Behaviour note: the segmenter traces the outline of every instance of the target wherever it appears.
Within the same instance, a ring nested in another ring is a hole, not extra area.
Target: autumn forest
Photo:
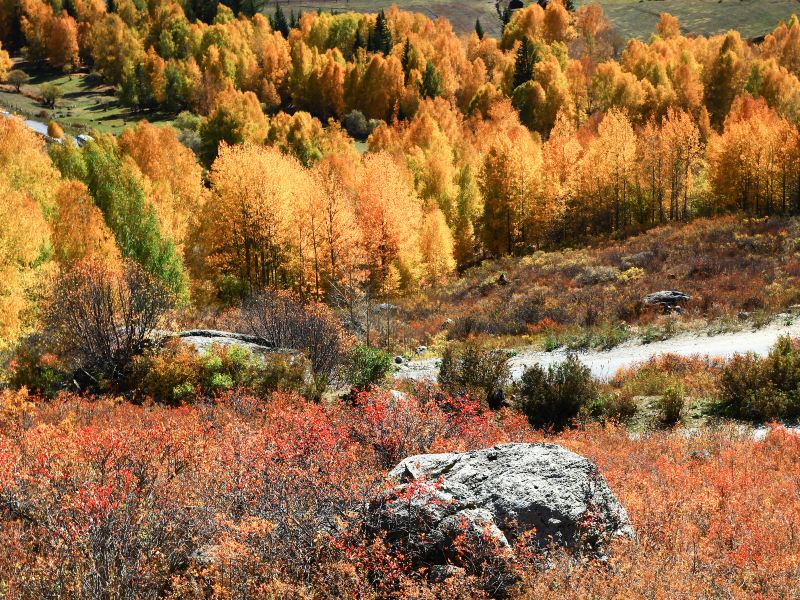
[[[257,0],[0,0],[0,592],[9,598],[231,598],[791,597],[800,571],[800,437],[800,332],[795,327],[800,301],[800,21],[793,15],[752,41],[733,30],[709,38],[687,32],[665,11],[648,40],[621,39],[599,5],[557,0],[496,5],[501,34],[457,33],[446,19],[376,4],[375,12],[301,11]],[[447,455],[478,462],[478,450],[524,453],[517,480],[482,463],[483,481],[501,481],[482,501],[476,482],[435,466]],[[554,509],[531,482],[562,459],[535,462],[555,444],[592,461],[588,476],[569,463],[543,484],[562,500]],[[392,468],[409,456],[437,453],[426,477],[410,462],[399,477]]]
[[[35,177],[37,191],[15,201],[37,207],[10,213],[29,220],[26,246],[5,260],[13,266],[3,304],[4,339],[17,334],[22,283],[54,262],[62,266],[91,257],[107,264],[130,257],[182,294],[193,287],[198,296],[268,286],[295,289],[324,299],[332,290],[368,284],[376,296],[412,292],[421,284],[434,283],[481,258],[576,244],[592,236],[623,235],[659,224],[739,210],[755,215],[794,214],[800,207],[800,149],[795,125],[800,98],[800,30],[795,19],[780,25],[758,45],[746,42],[735,31],[711,39],[681,36],[679,22],[665,14],[649,43],[634,41],[619,49],[609,44],[608,23],[594,4],[571,14],[556,1],[543,10],[537,3],[513,15],[500,40],[474,35],[459,39],[446,23],[393,9],[379,15],[303,14],[293,28],[220,5],[206,24],[192,5],[120,2],[112,12],[99,3],[77,1],[55,6],[40,0],[27,0],[2,11],[3,76],[13,69],[6,54],[24,47],[32,58],[63,69],[92,65],[146,121],[148,110],[160,107],[181,113],[175,130],[141,123],[117,139],[103,138],[80,150],[67,145],[49,152],[11,120],[3,123],[4,178],[12,190]],[[365,141],[369,152],[359,154],[350,134]],[[43,244],[53,248],[48,261],[36,260]]]

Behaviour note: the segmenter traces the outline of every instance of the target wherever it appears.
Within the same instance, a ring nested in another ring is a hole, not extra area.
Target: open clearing
[[[762,36],[774,29],[781,20],[786,20],[794,13],[800,11],[800,3],[794,0],[651,0],[644,1],[616,0],[601,0],[600,4],[618,33],[625,38],[647,39],[655,29],[660,14],[664,12],[670,13],[679,19],[685,33],[707,36],[726,32],[731,29],[738,29],[743,38],[750,39]]]
[[[419,0],[391,2],[376,0],[287,0],[280,5],[287,14],[292,10],[296,14],[301,11],[305,12],[321,10],[327,11],[372,13],[391,7],[394,3],[402,10],[421,13],[432,19],[444,17],[450,20],[455,33],[466,33],[474,31],[475,20],[479,18],[486,33],[492,36],[499,36],[501,31],[493,0],[465,0],[461,3],[450,0]],[[266,9],[270,13],[274,11],[274,3]]]
[[[22,93],[18,93],[9,85],[0,86],[0,107],[20,115],[46,123],[54,119],[69,133],[74,134],[94,131],[108,132],[116,134],[144,119],[154,122],[168,122],[174,116],[157,113],[134,111],[120,104],[117,98],[113,87],[102,83],[98,77],[89,73],[82,72],[67,74],[42,67],[17,59],[13,68],[25,71],[31,78],[21,89]],[[58,102],[55,111],[46,107],[38,100],[40,86],[47,84],[58,85],[65,93]]]
[[[668,12],[679,18],[685,32],[700,35],[710,35],[724,32],[733,28],[738,29],[744,38],[754,38],[765,34],[773,29],[783,19],[788,19],[792,13],[800,11],[800,3],[794,0],[600,0],[601,5],[618,33],[625,38],[647,39],[655,29],[660,13]],[[341,12],[378,12],[381,8],[388,9],[393,3],[403,10],[423,13],[431,18],[444,17],[449,19],[457,33],[467,33],[473,31],[476,18],[480,18],[483,28],[491,36],[500,36],[500,26],[493,0],[467,0],[458,3],[451,0],[418,0],[391,2],[383,2],[376,0],[287,0],[281,4],[286,11],[315,11],[319,9]],[[589,3],[584,0],[576,0],[577,6]],[[271,6],[266,10],[273,11],[275,6]]]

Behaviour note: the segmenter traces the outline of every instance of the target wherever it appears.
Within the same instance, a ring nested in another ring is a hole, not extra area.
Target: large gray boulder
[[[273,344],[253,335],[218,330],[194,329],[171,334],[171,337],[175,337],[187,344],[194,347],[198,352],[203,353],[209,351],[212,345],[225,346],[234,346],[245,348],[257,354],[265,354],[278,351]]]
[[[519,536],[527,532],[528,542],[540,548],[556,544],[602,556],[607,542],[614,537],[632,537],[634,533],[626,513],[592,462],[555,444],[511,443],[471,452],[421,455],[406,458],[389,473],[397,483],[373,503],[373,513],[378,527],[391,543],[399,544],[419,562],[430,565],[458,562],[459,553],[453,551],[452,545],[457,536],[509,551]]]
[[[665,309],[670,309],[685,303],[691,300],[691,297],[686,293],[674,290],[663,290],[649,294],[644,297],[643,302],[646,305],[658,305]]]

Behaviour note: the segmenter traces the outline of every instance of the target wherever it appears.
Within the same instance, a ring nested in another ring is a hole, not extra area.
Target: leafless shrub
[[[165,313],[173,304],[174,297],[165,287],[135,263],[127,262],[120,273],[111,271],[102,265],[88,262],[76,266],[62,276],[56,285],[46,313],[47,325],[61,354],[96,382],[98,376],[119,382],[134,357],[142,352],[150,342]]]
[[[320,391],[325,388],[338,368],[346,359],[350,341],[339,321],[328,307],[323,304],[314,302],[304,303],[299,296],[291,292],[270,290],[253,297],[243,311],[246,324],[252,333],[277,347],[303,351],[308,356],[316,389]]]

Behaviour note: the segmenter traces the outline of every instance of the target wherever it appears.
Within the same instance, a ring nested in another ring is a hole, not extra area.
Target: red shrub
[[[485,413],[474,404],[441,396],[435,389],[421,389],[416,395],[362,394],[354,405],[316,404],[280,393],[267,400],[231,394],[211,406],[180,407],[138,406],[112,399],[89,401],[69,395],[45,404],[19,393],[0,393],[0,576],[7,597],[282,597],[306,595],[321,597],[478,597],[483,578],[497,576],[492,550],[465,539],[461,551],[480,561],[477,580],[461,574],[441,582],[429,581],[425,573],[409,570],[406,558],[364,534],[366,501],[384,487],[385,470],[407,454],[477,448],[505,441],[542,439],[514,412]],[[541,572],[535,565],[543,558],[530,553],[522,541],[515,549],[520,595],[539,597],[782,597],[796,586],[800,548],[800,439],[779,428],[757,443],[733,427],[704,431],[692,436],[664,431],[633,440],[623,428],[597,426],[567,431],[552,440],[594,460],[629,513],[639,539],[617,545],[608,563],[576,562],[558,552],[546,558],[555,567]]]

